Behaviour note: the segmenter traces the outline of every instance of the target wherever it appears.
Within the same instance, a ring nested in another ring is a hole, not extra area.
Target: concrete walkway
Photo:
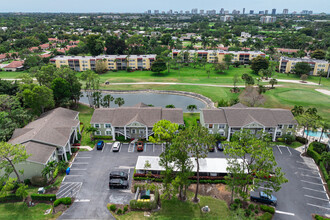
[[[306,85],[318,85],[317,83],[305,81],[305,82],[300,81],[302,80],[291,80],[279,79],[275,79],[279,82],[292,83]],[[267,79],[269,80],[262,80],[262,82],[270,82],[268,81],[272,78]]]
[[[330,97],[330,91],[325,89],[314,89],[317,91],[326,95],[329,95]]]
[[[89,146],[78,146],[78,148],[83,149],[87,149],[88,151],[92,151],[93,149]]]
[[[218,84],[220,85],[214,84],[206,84],[188,83],[182,83],[164,82],[138,82],[134,83],[110,83],[107,85],[186,85],[201,86],[216,87],[233,88],[233,85],[224,85]],[[240,85],[238,86],[235,87],[243,88],[246,86],[244,85]],[[275,86],[278,87],[282,85],[274,85],[275,88]],[[270,85],[265,85],[266,87],[270,87]]]

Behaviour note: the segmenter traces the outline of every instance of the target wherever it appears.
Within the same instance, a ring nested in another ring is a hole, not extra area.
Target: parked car
[[[114,152],[118,152],[120,150],[121,144],[120,142],[114,142],[112,146],[112,151]]]
[[[97,150],[102,150],[104,146],[104,141],[98,141],[97,144]]]
[[[110,172],[110,179],[120,179],[127,180],[128,178],[128,173],[121,171],[114,171]]]
[[[223,151],[224,150],[223,143],[222,145],[221,141],[217,141],[216,144],[217,148],[219,151]]]
[[[257,192],[251,191],[250,194],[250,199],[251,201],[263,203],[272,205],[276,206],[277,204],[277,198],[273,195],[268,195],[262,191],[261,192]]]
[[[143,151],[144,149],[144,145],[143,141],[138,141],[137,144],[137,151]]]
[[[127,189],[129,186],[128,182],[126,180],[118,179],[110,179],[109,182],[109,187],[110,189],[115,188],[120,188]]]

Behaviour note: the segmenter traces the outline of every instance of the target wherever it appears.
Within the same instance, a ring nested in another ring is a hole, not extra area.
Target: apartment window
[[[97,131],[96,130],[95,135],[101,135],[101,131]]]
[[[223,132],[219,132],[220,135],[223,136],[226,134]]]
[[[209,128],[213,129],[211,128],[213,128],[213,124],[209,124]]]
[[[225,124],[219,124],[219,129],[224,129],[225,128]]]
[[[288,135],[292,135],[292,132],[287,132]]]
[[[100,124],[94,124],[95,129],[96,128],[100,128]]]
[[[131,131],[132,134],[135,134],[136,132],[135,128],[134,130],[133,128]]]
[[[111,135],[111,131],[109,130],[108,129],[105,133],[107,134],[105,135]]]
[[[282,136],[282,133],[280,132],[276,132],[276,136]]]
[[[144,134],[144,130],[139,130],[139,134]]]
[[[293,128],[293,125],[288,125],[288,128],[291,128],[289,129]]]
[[[283,125],[279,124],[278,127],[280,129],[284,128],[283,127]]]
[[[111,124],[105,124],[105,128],[111,128]]]

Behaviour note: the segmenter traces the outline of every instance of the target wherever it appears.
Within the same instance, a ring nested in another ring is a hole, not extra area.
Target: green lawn
[[[299,142],[295,141],[293,143],[289,145],[283,142],[274,142],[271,144],[278,145],[287,146],[293,148],[295,148],[303,146],[304,145]]]
[[[79,116],[80,122],[82,122],[84,126],[85,130],[89,125],[90,127],[90,122],[94,109],[89,107],[85,105],[79,104],[77,111],[79,111]],[[87,146],[94,147],[96,141],[93,141],[93,143],[90,139],[90,134],[88,134],[84,131],[82,134],[82,138],[81,143],[82,146]]]
[[[116,216],[119,220],[138,219],[188,219],[230,219],[230,212],[225,201],[213,198],[209,196],[199,196],[200,200],[199,204],[192,203],[191,200],[193,193],[189,192],[189,200],[185,202],[182,202],[175,198],[171,200],[166,200],[162,201],[162,205],[160,211],[152,213],[151,217],[144,217],[144,212],[137,211],[135,212],[131,212],[127,214],[120,216]],[[211,211],[208,213],[201,213],[201,208],[208,205]]]
[[[38,204],[33,207],[29,207],[25,204],[27,203],[19,202],[17,203],[8,203],[0,204],[0,219],[4,219],[8,220],[12,219],[19,220],[34,219],[32,220],[50,219],[54,219],[58,218],[61,214],[61,213],[54,215],[51,214],[45,215],[44,214],[46,210],[51,208],[52,206],[48,204],[40,203]]]
[[[0,71],[0,78],[9,79],[15,79],[17,78],[24,73],[27,73],[27,71],[11,72],[4,71]]]
[[[183,113],[183,118],[186,126],[190,126],[197,125],[197,124],[196,120],[199,119],[200,119],[200,114],[198,113]]]

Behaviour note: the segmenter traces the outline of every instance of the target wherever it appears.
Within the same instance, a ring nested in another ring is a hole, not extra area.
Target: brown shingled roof
[[[183,124],[183,114],[182,109],[175,108],[173,109],[166,109],[159,107],[144,107],[143,103],[136,106],[130,107],[110,108],[96,109],[93,114],[91,121],[92,124],[99,123],[109,123],[116,127],[122,127],[135,121],[143,124],[149,127],[151,127],[158,121],[163,119],[171,121],[172,123]]]
[[[28,161],[40,163],[45,164],[56,149],[56,147],[45,144],[30,141],[23,144],[25,146],[27,154],[30,154],[29,158],[26,160]]]

